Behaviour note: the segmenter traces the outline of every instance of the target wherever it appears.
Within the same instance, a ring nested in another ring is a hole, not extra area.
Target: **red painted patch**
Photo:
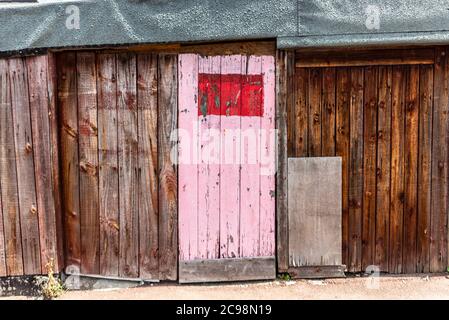
[[[199,74],[199,88],[198,111],[198,116],[215,115],[238,116],[252,116],[263,117],[264,96],[263,85],[263,75],[251,75],[229,74],[224,75],[214,74]]]

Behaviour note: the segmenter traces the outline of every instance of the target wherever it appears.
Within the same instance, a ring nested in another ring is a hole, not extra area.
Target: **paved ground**
[[[429,276],[394,277],[390,276],[378,278],[378,283],[373,282],[368,278],[362,278],[358,277],[342,279],[336,279],[320,281],[315,280],[285,281],[280,280],[269,282],[238,283],[221,285],[178,285],[156,284],[152,286],[128,289],[67,292],[60,299],[225,299],[350,299],[449,299],[449,277],[445,275]]]

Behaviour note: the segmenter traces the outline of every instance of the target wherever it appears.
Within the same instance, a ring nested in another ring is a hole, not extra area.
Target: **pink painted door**
[[[179,58],[179,148],[178,152],[179,170],[179,236],[180,282],[193,282],[262,279],[275,277],[275,134],[275,73],[274,56],[247,56],[239,55],[206,57],[193,54],[182,54]]]

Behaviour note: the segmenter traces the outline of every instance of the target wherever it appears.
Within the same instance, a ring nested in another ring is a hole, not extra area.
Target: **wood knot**
[[[26,143],[25,149],[27,153],[33,152],[32,151],[32,145],[30,143]]]
[[[319,124],[320,122],[320,114],[315,113],[313,117],[313,118],[315,124]]]
[[[37,207],[34,205],[32,205],[30,209],[31,214],[36,214],[37,212]]]
[[[444,167],[444,163],[441,161],[439,161],[438,164],[439,169],[443,169]]]

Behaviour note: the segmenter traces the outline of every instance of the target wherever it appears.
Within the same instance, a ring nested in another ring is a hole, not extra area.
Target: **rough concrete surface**
[[[282,300],[291,299],[303,299],[307,300],[314,299],[449,299],[449,277],[445,275],[420,276],[383,277],[379,278],[378,289],[369,277],[354,277],[343,279],[284,281],[280,280],[264,282],[221,284],[185,285],[166,284],[162,283],[144,287],[125,289],[114,289],[87,291],[66,292],[60,299],[69,300],[87,300],[122,299],[126,300],[177,299],[201,300],[212,299],[221,299],[225,300],[236,299],[278,299]],[[25,297],[10,297],[2,299],[29,299]]]

